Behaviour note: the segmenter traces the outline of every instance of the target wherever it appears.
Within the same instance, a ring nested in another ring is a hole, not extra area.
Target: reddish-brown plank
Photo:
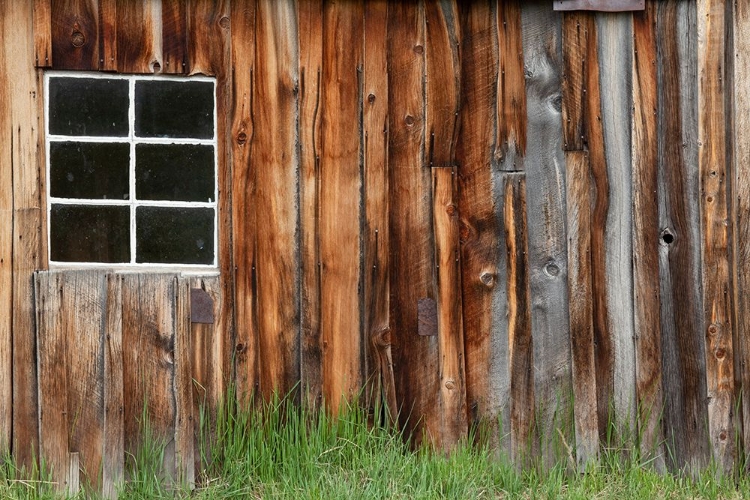
[[[658,124],[659,194],[660,234],[662,243],[659,247],[660,263],[660,286],[664,404],[663,420],[666,443],[671,452],[666,459],[673,470],[688,468],[699,470],[708,465],[710,453],[707,422],[705,362],[705,337],[701,279],[700,192],[698,163],[697,100],[696,5],[675,0],[657,1]]]
[[[151,438],[164,444],[163,463],[167,477],[175,477],[175,401],[174,386],[175,368],[174,364],[176,297],[177,276],[171,274],[149,273],[130,273],[122,275],[122,335],[125,449],[127,454],[135,454],[142,441],[146,427],[150,428]]]
[[[458,199],[458,191],[457,168],[432,168],[433,223],[435,235],[436,292],[439,364],[439,405],[441,428],[437,441],[443,449],[451,449],[467,436],[467,419],[464,344],[462,313],[460,257]]]
[[[44,267],[46,260],[41,229],[43,219],[41,193],[43,189],[42,175],[43,167],[40,163],[38,117],[43,91],[34,66],[34,47],[32,33],[33,15],[31,2],[9,2],[0,7],[0,21],[3,25],[3,70],[13,78],[5,78],[2,87],[3,99],[10,111],[10,127],[4,131],[6,158],[11,159],[8,172],[12,172],[13,200],[12,232],[13,238],[12,262],[13,272],[12,294],[13,368],[13,428],[12,435],[14,459],[21,465],[30,467],[38,453],[38,435],[36,350],[33,290],[33,272]]]
[[[323,64],[321,78],[320,228],[321,292],[320,334],[322,343],[323,397],[333,409],[337,407],[342,396],[353,397],[361,387],[363,368],[362,313],[359,291],[362,285],[360,254],[362,212],[361,159],[361,139],[362,71],[364,42],[364,4],[360,2],[326,3],[323,10]]]
[[[33,0],[34,7],[33,14],[33,30],[35,49],[35,65],[38,67],[52,67],[52,35],[51,0]]]
[[[117,40],[118,40],[118,0],[99,0],[99,69],[103,71],[117,71],[118,67]],[[130,52],[134,51],[131,47]]]
[[[227,65],[230,46],[230,6],[228,0],[193,0],[187,4],[187,73],[191,75],[198,74],[222,76],[227,74],[230,69]]]
[[[52,38],[52,57],[54,64],[54,69],[87,70],[98,70],[100,66],[99,55],[99,23],[98,4],[96,0],[51,0]]]
[[[124,462],[125,458],[124,437],[123,365],[122,346],[122,276],[114,273],[108,273],[107,280],[106,319],[104,337],[104,381],[103,385],[104,395],[104,409],[103,426],[104,446],[102,460],[102,475],[101,490],[104,498],[116,499],[124,480]]]
[[[505,270],[498,267],[501,262],[502,225],[497,216],[493,193],[492,158],[494,149],[496,118],[497,69],[498,65],[496,29],[497,18],[488,1],[460,5],[461,33],[461,94],[460,129],[456,152],[459,180],[459,207],[462,274],[463,316],[466,361],[467,403],[472,424],[483,422],[496,432],[498,424],[505,427],[509,389],[502,381],[507,379],[507,342],[500,338],[508,336],[500,324],[504,317],[504,282]]]
[[[499,58],[497,104],[497,130],[498,134],[495,145],[495,156],[502,170],[522,170],[526,146],[526,125],[527,121],[526,92],[521,14],[523,1],[519,0],[497,2],[497,27],[499,47]]]
[[[664,452],[661,422],[663,408],[659,273],[658,237],[659,231],[658,201],[657,80],[657,53],[655,25],[656,6],[651,1],[644,12],[633,14],[634,43],[633,48],[633,113],[632,132],[633,220],[633,250],[634,314],[636,370],[637,422],[639,429],[641,453],[645,458],[654,460],[655,467],[659,470],[664,470]]]
[[[232,162],[232,257],[234,264],[234,302],[236,306],[234,312],[236,331],[234,354],[234,373],[238,400],[243,405],[249,402],[249,397],[256,391],[259,378],[257,324],[257,297],[255,279],[256,242],[255,217],[255,171],[252,167],[250,153],[254,132],[252,116],[253,94],[253,74],[254,58],[246,55],[255,53],[255,0],[232,2],[231,63],[234,70],[231,74],[232,98],[231,111],[232,121],[230,134]]]
[[[184,73],[186,66],[187,42],[187,3],[181,0],[161,0],[161,34],[162,64],[161,71],[164,73],[177,74]]]
[[[320,328],[322,299],[321,292],[320,217],[321,199],[320,157],[321,153],[321,82],[323,58],[323,3],[316,0],[302,0],[298,6],[299,60],[300,88],[299,107],[300,200],[301,262],[302,269],[301,296],[301,387],[307,403],[312,407],[319,406],[322,401],[323,377],[321,334]]]
[[[389,105],[388,142],[390,253],[390,278],[391,292],[390,315],[396,395],[400,412],[398,420],[408,434],[413,432],[417,444],[424,435],[429,439],[437,436],[439,425],[437,413],[438,352],[436,336],[419,336],[418,303],[421,299],[434,300],[433,247],[431,230],[430,171],[424,164],[425,152],[425,100],[423,83],[425,76],[424,46],[425,42],[425,18],[422,6],[414,2],[388,4],[388,101]]]
[[[262,0],[257,5],[256,15],[255,54],[252,120],[254,129],[250,155],[251,169],[255,170],[255,195],[253,201],[257,218],[256,235],[255,282],[259,315],[257,319],[260,367],[260,388],[263,395],[269,397],[274,390],[285,394],[299,382],[299,304],[298,300],[299,262],[297,247],[297,226],[298,212],[296,204],[297,178],[297,91],[298,72],[296,14],[295,4],[289,0],[281,1]]]
[[[574,414],[576,445],[576,457],[579,470],[584,470],[589,462],[597,458],[599,450],[599,440],[597,414],[595,356],[594,345],[590,223],[591,219],[591,174],[587,154],[582,151],[568,151],[566,155],[566,183],[568,250],[568,295],[573,299],[569,301],[569,310],[572,375],[574,398]]]
[[[750,134],[750,96],[738,82],[746,82],[750,76],[750,3],[740,2],[734,4],[733,23],[734,63],[733,67],[735,84],[733,88],[734,110],[733,146],[734,174],[732,179],[736,203],[734,216],[735,226],[735,261],[736,283],[734,288],[736,321],[735,336],[737,343],[735,347],[735,360],[740,363],[735,362],[735,376],[745,392],[750,386]],[[742,424],[742,446],[745,451],[750,450],[750,398],[743,395],[741,412]],[[745,468],[746,473],[748,469],[749,463]]]
[[[504,205],[503,209],[508,272],[507,278],[509,354],[510,373],[511,429],[510,427],[512,457],[519,465],[529,458],[538,448],[532,432],[535,424],[534,371],[533,344],[531,325],[531,297],[529,271],[525,176],[521,173],[508,173],[504,179]]]
[[[157,73],[161,71],[162,65],[162,30],[161,21],[162,15],[161,2],[124,0],[117,0],[116,5],[116,51],[117,71],[123,73]]]
[[[724,2],[713,0],[697,0],[698,37],[698,120],[699,162],[701,193],[701,216],[703,239],[703,275],[706,352],[706,365],[709,436],[713,452],[713,458],[718,467],[726,473],[731,473],[736,457],[734,411],[735,400],[734,385],[734,361],[731,316],[732,299],[729,271],[729,253],[730,229],[728,219],[728,184],[731,185],[727,162],[727,114],[725,109],[726,89],[725,51],[726,35]]]
[[[382,404],[388,409],[390,418],[395,418],[397,411],[395,384],[393,369],[389,320],[390,297],[388,199],[389,192],[388,175],[388,131],[387,12],[389,3],[385,0],[365,2],[365,53],[363,74],[365,99],[363,104],[364,162],[363,183],[365,220],[363,237],[364,267],[364,326],[367,355],[367,400],[371,405]]]
[[[562,109],[564,146],[564,150],[584,150],[584,115],[586,107],[585,95],[589,39],[589,31],[592,26],[590,14],[576,12],[572,13],[565,12],[563,16],[563,75],[562,89],[563,103]]]

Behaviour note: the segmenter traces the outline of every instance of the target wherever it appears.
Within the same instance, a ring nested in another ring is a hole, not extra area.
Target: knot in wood
[[[372,93],[370,93],[367,98],[369,103],[371,104],[375,102],[376,98],[376,96]]]
[[[560,274],[560,269],[554,262],[550,262],[545,266],[544,270],[545,274],[546,274],[551,277],[556,277]]]
[[[82,47],[85,43],[86,42],[85,35],[81,32],[76,30],[72,32],[71,37],[71,42],[74,47],[78,48]]]
[[[719,348],[718,350],[717,348],[715,355],[717,359],[721,360],[724,358],[726,354],[725,349],[721,348]]]
[[[451,203],[446,206],[446,212],[449,216],[453,216],[457,213],[457,209],[455,204]]]
[[[414,50],[415,53],[419,55],[423,54],[424,50],[423,46],[418,44],[419,45],[415,45]]]
[[[454,390],[455,386],[455,381],[452,379],[448,379],[445,384],[445,387],[449,390]]]
[[[247,139],[247,134],[244,132],[240,132],[237,137],[237,141],[239,145],[243,145],[246,143]]]
[[[152,64],[152,72],[157,73],[161,71],[161,66],[159,62],[158,61],[154,61]]]
[[[726,440],[728,435],[726,431],[722,430],[719,435],[719,439],[722,441],[724,441]]]
[[[709,326],[708,331],[709,335],[713,336],[717,334],[718,332],[718,327],[714,324],[713,324]]]
[[[411,127],[412,126],[413,126],[415,121],[413,116],[409,115],[407,115],[404,120],[407,126]]]
[[[242,343],[238,343],[236,347],[236,352],[241,353],[245,350],[245,345]]]
[[[495,279],[495,275],[493,273],[489,272],[483,272],[480,276],[480,280],[482,283],[488,287],[490,287],[494,286]]]
[[[219,23],[220,27],[224,29],[228,29],[230,26],[230,21],[229,17],[225,16],[224,16],[220,19]]]

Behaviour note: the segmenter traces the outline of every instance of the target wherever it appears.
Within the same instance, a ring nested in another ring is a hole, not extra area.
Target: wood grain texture
[[[234,374],[238,400],[242,406],[247,404],[251,395],[257,391],[260,378],[259,367],[259,351],[257,314],[256,237],[256,217],[255,206],[256,170],[251,159],[251,152],[255,131],[253,117],[255,45],[255,0],[233,2],[231,14],[233,23],[231,31],[231,64],[234,69],[231,73],[231,114],[232,118],[230,138],[231,142],[232,204],[232,259],[234,263],[234,318],[236,329],[234,353]]]
[[[563,77],[562,88],[563,104],[562,108],[564,141],[563,145],[565,150],[584,150],[584,115],[586,107],[586,97],[585,92],[586,86],[587,60],[589,41],[589,32],[592,26],[590,15],[576,12],[562,14],[563,22],[563,29],[562,34],[564,46],[563,57]]]
[[[67,489],[69,420],[68,415],[68,345],[65,338],[66,330],[65,312],[61,310],[62,287],[58,275],[43,273],[37,277],[36,284],[39,358],[39,376],[43,383],[39,384],[39,405],[40,453],[51,470],[52,479],[56,484],[55,489],[59,492],[63,492]]]
[[[737,82],[749,81],[750,75],[750,4],[738,3],[734,6],[733,17],[733,33],[734,55],[733,67],[735,84],[733,88],[734,110],[733,148],[735,204],[735,268],[736,274],[735,289],[736,337],[738,341],[735,347],[735,358],[739,360],[740,369],[734,376],[740,380],[742,391],[741,407],[742,429],[742,446],[744,450],[750,450],[750,397],[746,396],[750,387],[750,220],[750,97]]]
[[[13,153],[9,148],[4,148],[0,154],[0,231],[0,303],[2,310],[0,317],[0,452],[10,452],[11,444],[13,405],[13,338],[12,333],[13,311],[13,246],[14,242],[13,203]],[[13,130],[11,115],[13,104],[11,89],[8,84],[9,80],[5,78],[0,85],[0,140],[4,144],[12,144]],[[4,49],[0,51],[0,71],[4,74],[9,74],[9,65],[13,64],[10,52]],[[4,41],[10,28],[0,20],[0,35]],[[7,10],[4,6],[0,6],[0,14],[5,18]]]
[[[98,4],[99,24],[99,69],[103,71],[116,71],[118,67],[117,38],[118,40],[118,0],[99,0]],[[132,54],[134,49],[131,46],[130,50]]]
[[[164,444],[163,463],[167,477],[175,478],[175,418],[176,414],[174,390],[175,364],[174,354],[175,344],[176,287],[178,278],[172,274],[140,273],[123,274],[122,295],[122,329],[125,447],[126,453],[135,453],[141,441],[146,425],[150,430],[151,438]]]
[[[298,212],[296,198],[298,180],[297,127],[298,58],[295,5],[290,1],[262,1],[257,4],[253,102],[259,104],[252,109],[253,135],[250,155],[251,169],[255,169],[255,192],[254,201],[257,221],[256,232],[256,287],[258,310],[258,324],[261,394],[269,397],[274,390],[286,395],[299,381],[299,305],[298,301],[299,257],[297,248]]]
[[[529,459],[538,447],[533,431],[535,427],[534,365],[532,331],[530,273],[528,246],[526,191],[525,176],[521,173],[510,173],[505,176],[504,203],[504,222],[508,272],[507,276],[509,356],[511,379],[511,444],[512,458],[519,466]]]
[[[174,298],[175,304],[174,374],[175,434],[174,433],[176,482],[191,489],[195,487],[195,439],[193,385],[191,311],[191,278],[182,276],[177,279]],[[222,363],[220,358],[217,362],[211,364],[220,368]]]
[[[436,415],[438,346],[436,336],[418,336],[417,306],[419,299],[434,298],[433,253],[432,231],[428,230],[431,219],[431,178],[429,168],[425,168],[425,99],[423,82],[425,77],[425,14],[422,5],[415,2],[388,5],[388,86],[389,120],[388,154],[389,176],[390,276],[391,292],[390,315],[393,350],[394,372],[399,409],[399,421],[408,436],[413,434],[417,444],[424,435],[429,439],[437,436],[439,423]]]
[[[51,0],[33,0],[34,7],[33,14],[33,29],[35,52],[35,65],[38,67],[52,67],[52,47],[51,4]]]
[[[187,3],[180,0],[161,0],[161,48],[162,62],[161,69],[162,73],[179,74],[185,72],[187,53]],[[238,18],[241,23],[243,18]]]
[[[230,6],[228,0],[193,0],[188,3],[187,18],[187,55],[188,63],[186,72],[191,75],[200,74],[211,76],[216,76],[220,80],[226,78],[230,69],[228,65],[230,45]]]
[[[527,114],[526,105],[526,87],[524,66],[523,27],[521,15],[523,1],[518,0],[497,2],[497,28],[499,48],[499,61],[497,103],[498,116],[497,121],[498,136],[495,143],[496,148],[495,157],[500,169],[514,171],[523,169],[527,138],[526,131]]]
[[[663,422],[666,435],[666,444],[673,452],[667,465],[674,470],[686,467],[698,471],[707,464],[710,452],[708,448],[705,365],[706,361],[702,306],[700,216],[699,202],[700,198],[698,171],[697,97],[696,4],[672,1],[657,2],[658,98],[659,217],[663,244],[659,246],[663,379],[665,401]]]
[[[160,1],[144,0],[116,0],[116,51],[117,71],[123,73],[160,73],[163,64],[162,57],[162,5]]]
[[[596,390],[595,344],[594,339],[590,225],[591,221],[591,173],[587,153],[583,151],[569,151],[565,153],[566,169],[566,205],[568,250],[568,281],[571,363],[572,372],[576,452],[576,459],[579,471],[584,470],[592,462],[597,460],[599,452],[599,441]]]
[[[596,36],[599,76],[599,107],[597,107],[593,80],[589,84],[591,104],[586,120],[593,130],[597,121],[601,122],[603,142],[590,141],[588,145],[591,157],[597,160],[591,164],[594,180],[597,186],[592,239],[595,297],[595,322],[600,336],[597,340],[597,346],[611,346],[608,353],[606,348],[598,350],[599,375],[603,378],[606,368],[609,379],[599,379],[598,388],[606,384],[607,390],[600,393],[600,419],[605,413],[601,410],[604,404],[612,406],[614,413],[609,420],[627,428],[635,428],[636,402],[635,379],[635,355],[633,317],[632,236],[632,202],[631,149],[632,83],[632,16],[613,14],[596,14]],[[600,149],[606,165],[598,163]]]
[[[387,37],[388,1],[382,0],[365,2],[365,52],[363,78],[365,100],[363,104],[364,162],[363,182],[364,202],[363,254],[364,262],[364,326],[367,356],[366,379],[367,402],[372,406],[382,403],[388,410],[388,419],[395,419],[398,413],[394,375],[389,313],[390,303],[389,247],[390,243],[389,213],[388,122],[389,103],[388,98]]]
[[[322,271],[320,234],[321,186],[320,158],[321,152],[321,105],[323,54],[323,3],[315,0],[304,0],[298,4],[299,61],[300,83],[299,110],[300,204],[301,256],[302,277],[301,288],[301,381],[306,403],[312,408],[321,406],[323,395],[323,364],[321,330],[321,275]]]
[[[522,10],[524,61],[526,74],[527,136],[535,139],[527,142],[525,162],[527,202],[529,272],[533,304],[531,312],[534,342],[536,421],[539,434],[543,436],[541,452],[545,462],[551,465],[565,445],[561,433],[569,443],[573,440],[573,424],[570,412],[571,380],[567,282],[567,251],[565,225],[565,166],[561,104],[563,100],[562,91],[563,54],[562,19],[546,4],[524,5]]]
[[[736,458],[734,410],[735,399],[734,386],[734,360],[731,316],[732,300],[729,261],[730,232],[728,207],[731,170],[727,168],[727,136],[725,49],[726,37],[725,4],[714,0],[698,0],[697,5],[698,39],[697,53],[698,63],[698,120],[699,162],[701,194],[702,250],[706,349],[706,365],[709,436],[715,463],[725,473],[731,473]]]
[[[462,98],[460,116],[461,125],[456,152],[459,169],[459,195],[462,284],[467,393],[470,424],[475,425],[483,423],[489,426],[495,444],[504,437],[499,434],[500,427],[506,431],[510,428],[508,353],[506,322],[505,279],[504,261],[500,249],[502,233],[495,200],[501,192],[494,183],[491,170],[496,134],[497,51],[496,16],[488,2],[460,5],[462,43],[461,80]]]
[[[441,426],[440,435],[435,441],[442,449],[451,450],[467,437],[468,425],[466,394],[464,343],[462,316],[460,248],[458,202],[458,181],[456,168],[432,168],[433,225],[435,234],[436,291],[439,365],[439,406]]]
[[[35,320],[33,305],[33,272],[45,264],[43,237],[41,233],[42,213],[41,193],[43,188],[40,170],[38,115],[40,108],[38,101],[43,95],[34,66],[34,46],[32,37],[33,11],[31,2],[9,2],[2,7],[3,34],[9,42],[3,45],[4,70],[14,78],[6,78],[2,87],[5,102],[11,103],[9,136],[4,149],[9,151],[13,190],[13,257],[12,311],[13,333],[13,427],[12,436],[14,457],[18,464],[30,467],[38,453],[38,431]]]
[[[52,57],[55,69],[78,70],[98,70],[100,66],[99,55],[99,21],[98,4],[96,0],[51,0],[51,12]]]
[[[321,314],[320,321],[322,348],[323,382],[323,397],[335,412],[342,396],[350,398],[356,394],[362,382],[363,355],[362,330],[362,313],[359,292],[362,286],[361,253],[362,192],[361,175],[361,125],[362,85],[361,76],[364,42],[364,6],[362,2],[326,3],[323,10],[323,63],[321,83],[320,228],[321,290]]]
[[[104,378],[103,382],[104,396],[104,407],[103,426],[104,446],[102,460],[102,473],[101,490],[104,498],[115,499],[124,481],[124,462],[125,458],[124,441],[124,404],[122,338],[122,275],[110,273],[107,277],[107,290],[106,317],[103,354],[104,358]]]
[[[633,14],[633,89],[632,150],[633,222],[632,227],[635,352],[637,419],[640,438],[640,451],[643,456],[652,459],[656,470],[665,471],[665,451],[661,419],[663,411],[661,326],[660,321],[659,259],[658,168],[658,131],[657,114],[658,100],[657,77],[656,5],[651,1],[644,12]]]

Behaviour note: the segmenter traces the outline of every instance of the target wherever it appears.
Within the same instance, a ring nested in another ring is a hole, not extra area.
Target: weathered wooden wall
[[[533,451],[552,461],[574,442],[579,467],[594,459],[613,425],[625,443],[639,447],[660,468],[700,468],[713,460],[727,471],[750,446],[750,404],[739,396],[748,382],[749,193],[748,102],[750,12],[745,4],[715,0],[653,0],[637,13],[555,12],[548,0],[293,1],[37,0],[33,3],[0,1],[0,69],[7,77],[0,85],[0,309],[0,442],[26,463],[39,448],[55,466],[68,468],[71,460],[89,473],[105,460],[103,477],[86,476],[95,485],[121,476],[121,452],[130,445],[144,400],[158,430],[172,437],[169,462],[189,482],[192,447],[188,419],[203,401],[214,407],[233,381],[240,401],[295,389],[299,403],[336,409],[341,398],[363,393],[365,404],[385,404],[403,428],[448,449],[479,425],[516,458]],[[37,126],[43,112],[39,82],[42,69],[215,75],[219,128],[219,273],[213,277],[70,271],[46,269],[43,153]],[[204,289],[214,300],[214,324],[189,324],[189,289]],[[47,428],[51,412],[84,402],[93,438],[85,438],[63,418]]]

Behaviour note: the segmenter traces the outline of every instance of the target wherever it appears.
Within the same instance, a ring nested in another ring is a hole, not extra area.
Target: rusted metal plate
[[[213,324],[214,322],[214,305],[211,297],[205,290],[198,288],[191,288],[190,294],[191,306],[190,314],[192,323]]]
[[[583,10],[598,11],[615,12],[645,10],[645,0],[554,0],[552,8],[556,11],[564,11]]]
[[[435,300],[431,298],[422,298],[418,300],[418,334],[421,336],[433,336],[437,335],[437,306]]]

